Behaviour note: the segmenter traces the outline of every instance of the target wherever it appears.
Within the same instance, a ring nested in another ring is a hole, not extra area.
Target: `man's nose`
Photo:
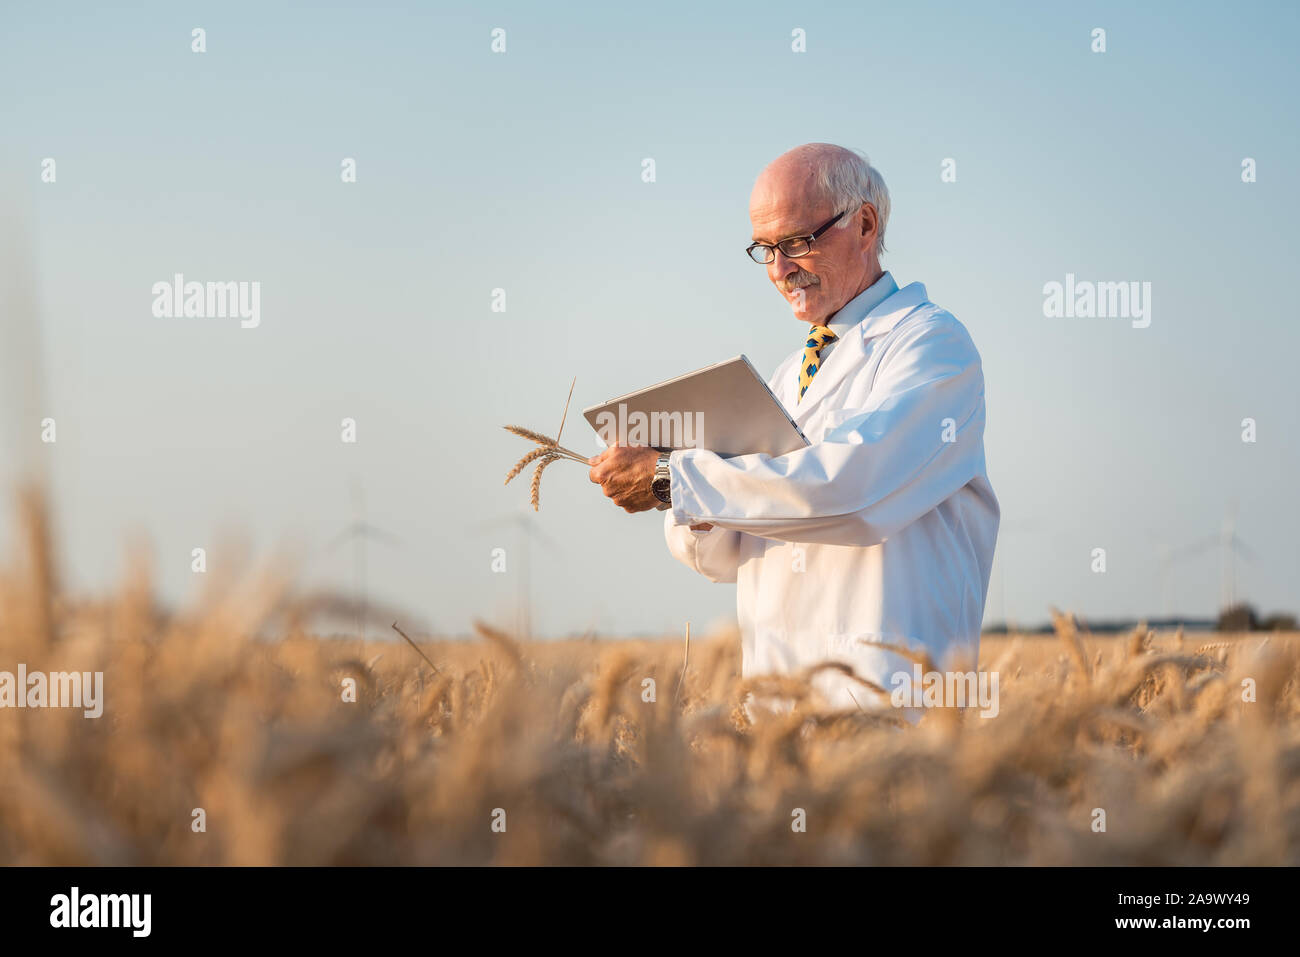
[[[798,274],[800,268],[796,261],[787,256],[779,248],[774,250],[774,259],[769,266],[773,283],[791,279]]]

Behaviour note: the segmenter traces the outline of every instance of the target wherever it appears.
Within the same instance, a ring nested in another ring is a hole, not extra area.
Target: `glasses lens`
[[[770,247],[764,246],[755,246],[748,249],[749,254],[754,261],[760,264],[766,264],[770,262],[774,259],[774,252]]]
[[[793,238],[780,242],[779,247],[785,256],[792,258],[796,258],[804,256],[811,250],[808,241],[803,238]]]

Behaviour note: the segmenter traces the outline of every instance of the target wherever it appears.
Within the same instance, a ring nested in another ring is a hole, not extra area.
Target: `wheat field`
[[[192,607],[164,615],[154,601],[147,559],[137,552],[119,589],[101,600],[77,600],[63,593],[42,497],[27,491],[18,512],[19,535],[0,576],[0,669],[103,671],[105,714],[86,720],[78,709],[0,710],[0,864],[460,865],[967,864],[1300,864],[1300,703],[1296,634],[1192,637],[1139,630],[1118,638],[1081,635],[1069,616],[1059,617],[1057,636],[985,637],[979,667],[1000,673],[1000,714],[934,709],[913,729],[871,712],[828,713],[803,707],[750,720],[739,706],[746,693],[774,685],[798,702],[808,683],[740,681],[738,636],[727,632],[692,638],[684,675],[682,640],[533,642],[481,625],[479,642],[419,641],[433,668],[402,640],[366,642],[313,637],[312,619],[338,598],[294,594],[290,572],[265,567],[235,581],[214,576]],[[1253,679],[1255,701],[1241,700],[1244,679]],[[355,703],[340,692],[349,677],[356,683]],[[655,701],[645,701],[646,678],[654,679]],[[1094,829],[1097,808],[1105,811],[1105,831]]]

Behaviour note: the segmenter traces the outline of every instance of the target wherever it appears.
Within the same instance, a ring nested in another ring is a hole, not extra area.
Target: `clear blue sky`
[[[527,476],[502,488],[503,474],[527,446],[499,428],[511,421],[554,432],[573,375],[575,409],[743,351],[767,374],[802,335],[762,268],[746,259],[748,193],[761,167],[791,146],[818,140],[866,150],[894,197],[884,264],[901,284],[918,280],[969,328],[985,362],[988,470],[1004,514],[986,620],[1042,621],[1050,604],[1094,618],[1161,613],[1161,552],[1218,534],[1230,508],[1255,561],[1238,563],[1238,593],[1264,610],[1299,610],[1297,312],[1289,297],[1297,244],[1296,5],[1183,3],[1078,5],[663,3],[606,8],[532,4],[142,4],[134,7],[7,2],[0,18],[5,228],[28,261],[9,258],[7,283],[29,274],[45,374],[41,410],[58,421],[58,444],[32,450],[53,472],[65,569],[74,588],[106,589],[120,578],[128,533],[149,534],[163,596],[179,602],[195,592],[189,549],[202,544],[217,566],[223,532],[244,528],[260,554],[290,539],[314,555],[303,580],[353,587],[352,552],[321,549],[353,519],[352,482],[364,487],[366,520],[403,540],[368,548],[368,592],[426,627],[463,632],[475,616],[506,624],[524,566],[516,526],[490,524],[521,514],[553,544],[535,546],[531,581],[541,631],[663,632],[730,618],[734,587],[709,584],[673,561],[663,543],[660,512],[629,517],[608,503],[579,466],[561,462],[546,472],[539,515],[527,509]],[[150,286],[179,272],[192,279],[262,282],[261,322],[155,319]],[[1152,282],[1152,323],[1043,317],[1043,285],[1070,272],[1084,280]],[[1172,611],[1211,616],[1220,593],[1219,551],[1213,548],[1173,564],[1166,585]],[[594,452],[594,434],[571,414],[565,439]],[[12,391],[23,358],[10,349],[2,374]],[[358,444],[338,441],[343,416],[358,420]],[[507,547],[507,574],[491,572],[491,548]],[[340,182],[342,158],[357,159],[358,183]],[[206,29],[208,53],[190,52],[191,28]],[[1107,574],[1090,571],[1092,548],[1107,548]],[[1242,418],[1258,420],[1258,442],[1240,441]],[[1241,182],[1242,158],[1258,161],[1258,183]],[[43,158],[57,160],[57,183],[39,182]],[[1092,28],[1107,30],[1107,53],[1090,52]],[[490,52],[492,28],[507,30],[505,55]],[[489,310],[495,287],[507,289],[507,313]],[[807,31],[807,53],[790,51],[792,29]],[[943,159],[956,159],[957,182],[940,182]],[[644,157],[656,160],[657,182],[641,182]],[[26,446],[35,424],[10,421]]]

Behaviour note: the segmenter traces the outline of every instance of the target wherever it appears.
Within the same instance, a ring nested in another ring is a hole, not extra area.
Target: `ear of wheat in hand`
[[[538,432],[514,425],[505,425],[506,430],[536,443],[538,447],[526,454],[507,474],[505,481],[506,485],[532,462],[537,461],[532,481],[530,501],[535,510],[539,510],[539,502],[541,474],[545,467],[557,460],[566,459],[588,465],[588,458],[559,445],[555,439]]]
[[[504,484],[508,484],[515,477],[531,462],[543,456],[548,454],[548,448],[544,446],[533,449],[528,453],[508,472]]]
[[[559,454],[551,453],[544,456],[538,463],[535,469],[532,481],[530,501],[535,511],[539,511],[540,482],[543,470],[551,463],[562,457]]]

